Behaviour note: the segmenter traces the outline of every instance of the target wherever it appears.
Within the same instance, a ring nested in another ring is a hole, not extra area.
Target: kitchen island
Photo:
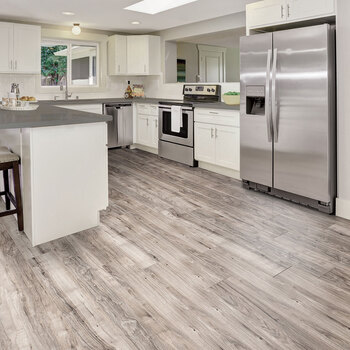
[[[99,213],[108,206],[108,172],[107,123],[112,117],[66,109],[44,103],[35,111],[21,111],[13,112],[0,110],[0,146],[6,146],[21,157],[21,177],[24,217],[24,231],[34,246],[99,225]]]

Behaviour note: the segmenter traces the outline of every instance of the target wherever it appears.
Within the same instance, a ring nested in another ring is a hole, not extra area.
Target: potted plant
[[[230,105],[239,105],[240,103],[240,94],[239,92],[235,92],[229,91],[230,92],[226,92],[223,96],[224,103]]]

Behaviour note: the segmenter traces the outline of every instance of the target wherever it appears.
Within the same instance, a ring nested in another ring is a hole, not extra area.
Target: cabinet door
[[[294,21],[330,15],[335,15],[335,0],[289,0],[287,6],[287,15],[289,21]]]
[[[158,131],[158,117],[153,116],[151,117],[150,118],[151,121],[150,126],[150,143],[151,147],[156,148],[158,148],[158,138],[159,140]]]
[[[148,46],[148,37],[141,35],[137,35],[133,36],[127,36],[127,69],[129,74],[143,75],[148,74],[148,67],[149,69],[148,62],[149,53]]]
[[[195,138],[194,142],[195,158],[196,160],[205,162],[210,163],[215,163],[215,125],[195,122]]]
[[[4,23],[0,23],[0,40],[1,44],[0,65],[0,72],[5,73],[12,72],[13,68],[13,29],[14,25],[12,23],[8,23],[2,22]]]
[[[216,126],[215,129],[216,151],[215,156],[217,165],[235,170],[239,170],[240,166],[240,129],[235,127],[227,126]]]
[[[109,38],[108,43],[108,75],[123,75],[127,74],[127,37],[120,35],[114,35]]]
[[[146,115],[139,114],[137,117],[137,143],[141,145],[150,146],[150,117]]]
[[[247,5],[246,19],[247,17],[247,27],[250,28],[267,26],[282,23],[287,20],[287,5],[285,0],[268,0],[264,1],[250,4]]]
[[[14,72],[23,73],[40,73],[41,57],[41,28],[38,26],[15,24],[14,27]]]

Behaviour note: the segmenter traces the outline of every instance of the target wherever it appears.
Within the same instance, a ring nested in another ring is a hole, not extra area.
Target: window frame
[[[42,38],[40,47],[47,45],[62,45],[67,46],[67,71],[66,78],[67,76],[68,86],[69,90],[78,91],[82,91],[96,89],[100,88],[101,75],[100,64],[100,43],[92,41],[83,41],[64,39]],[[76,85],[72,84],[72,75],[71,52],[71,48],[76,45],[87,46],[96,46],[96,84],[92,85]],[[39,84],[40,88],[44,90],[43,92],[53,92],[61,87],[58,85],[41,85],[41,72],[40,75],[40,80]]]

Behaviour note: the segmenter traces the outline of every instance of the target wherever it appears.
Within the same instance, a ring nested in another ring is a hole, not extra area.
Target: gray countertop
[[[39,103],[39,108],[34,111],[10,111],[0,110],[0,129],[6,129],[29,128],[53,126],[58,126],[76,124],[81,124],[101,122],[112,120],[112,116],[106,116],[93,113],[84,112],[56,107],[54,105],[46,103]]]
[[[39,108],[35,111],[10,111],[0,110],[0,129],[30,128],[39,127],[56,126],[76,124],[80,124],[110,121],[113,117],[63,108],[55,107],[61,105],[112,103],[148,103],[157,104],[161,101],[176,101],[171,99],[147,98],[128,100],[121,98],[103,98],[101,99],[90,99],[47,101],[39,101]],[[230,106],[220,102],[216,103],[194,103],[195,108],[225,109],[234,110],[239,110],[239,106]]]
[[[113,103],[111,102],[120,103],[144,103],[157,104],[164,101],[173,101],[182,102],[182,100],[167,99],[161,98],[138,98],[134,99],[114,98],[106,98],[104,99],[87,99],[71,100],[65,101],[67,100],[49,101],[42,101],[39,103],[44,104],[56,105],[65,104],[83,104],[106,103]],[[195,103],[193,104],[195,108],[204,108],[217,109],[240,110],[240,105],[236,106],[228,105],[222,102],[217,102],[215,103]]]

